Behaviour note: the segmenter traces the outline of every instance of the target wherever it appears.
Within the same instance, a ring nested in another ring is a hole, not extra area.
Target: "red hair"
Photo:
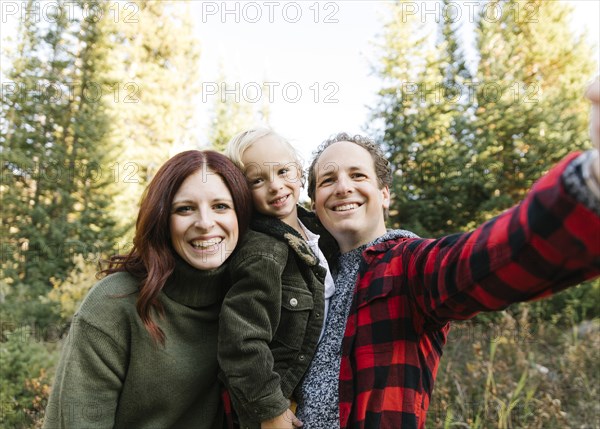
[[[247,229],[252,211],[251,195],[245,178],[239,169],[225,156],[213,151],[204,151],[193,150],[180,153],[171,158],[158,170],[143,194],[138,215],[132,249],[128,254],[115,256],[110,259],[108,268],[100,273],[107,274],[122,271],[128,272],[141,281],[136,304],[136,309],[146,328],[155,341],[164,343],[165,338],[164,333],[154,321],[152,315],[153,310],[160,316],[164,316],[164,311],[158,299],[159,294],[175,268],[175,252],[171,243],[169,223],[172,202],[176,193],[186,178],[201,169],[209,169],[220,176],[231,194],[238,223],[240,239]]]

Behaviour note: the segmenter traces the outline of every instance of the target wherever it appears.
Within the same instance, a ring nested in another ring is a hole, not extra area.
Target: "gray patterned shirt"
[[[334,429],[340,427],[339,416],[339,377],[341,361],[342,342],[352,300],[363,252],[369,246],[385,241],[402,237],[418,237],[411,232],[402,230],[393,230],[388,232],[374,241],[351,251],[340,256],[338,262],[338,273],[334,275],[335,285],[335,292],[331,299],[328,317],[326,321],[325,333],[317,348],[315,355],[301,383],[296,392],[296,399],[298,403],[296,415],[304,424],[303,429]]]

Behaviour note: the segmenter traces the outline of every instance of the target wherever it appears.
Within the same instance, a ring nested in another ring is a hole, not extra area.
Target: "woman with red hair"
[[[228,284],[225,262],[243,237],[251,215],[251,199],[244,175],[224,156],[212,151],[187,151],[174,156],[161,167],[147,188],[141,202],[132,250],[126,255],[113,257],[103,279],[92,288],[74,317],[64,347],[46,412],[44,428],[155,428],[188,427],[212,429],[224,427],[224,407],[220,398],[217,357],[218,315]]]

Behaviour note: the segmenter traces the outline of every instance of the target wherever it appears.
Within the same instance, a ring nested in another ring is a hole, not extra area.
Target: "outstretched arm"
[[[437,240],[420,240],[399,247],[398,251],[402,256],[403,268],[407,273],[418,312],[438,326],[450,320],[470,318],[478,312],[503,309],[512,303],[545,297],[600,274],[600,162],[598,156],[600,141],[600,81],[596,79],[585,94],[593,102],[590,128],[594,149],[578,156],[573,154],[554,168],[536,184],[524,201],[470,233],[454,235]]]

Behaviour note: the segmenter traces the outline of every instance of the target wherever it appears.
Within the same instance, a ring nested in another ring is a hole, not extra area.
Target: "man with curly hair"
[[[600,138],[600,81],[596,80],[585,95],[592,101],[591,137],[595,148],[582,154],[571,154],[540,179],[521,203],[468,233],[455,234],[438,239],[420,239],[407,230],[386,230],[385,219],[390,200],[391,175],[389,162],[376,144],[367,138],[342,133],[323,143],[318,149],[309,171],[309,196],[320,221],[336,240],[340,248],[334,271],[335,289],[323,338],[297,393],[297,416],[307,429],[358,428],[376,429],[423,428],[443,347],[446,342],[450,321],[469,319],[479,312],[502,310],[512,303],[545,297],[600,274],[600,163],[598,153]]]

